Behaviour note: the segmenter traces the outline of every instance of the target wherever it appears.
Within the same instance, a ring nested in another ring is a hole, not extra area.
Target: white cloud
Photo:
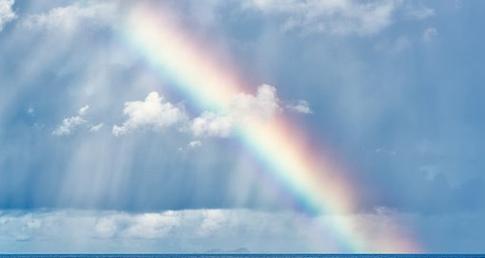
[[[227,216],[226,211],[222,210],[204,210],[203,212],[205,216],[204,217],[197,231],[198,235],[205,236],[211,235],[221,229],[227,222]]]
[[[104,239],[111,238],[136,239],[161,239],[167,236],[168,233],[174,228],[180,226],[181,217],[179,212],[166,211],[159,213],[140,213],[136,214],[116,213],[109,213],[103,214],[97,218],[94,228],[95,236]]]
[[[210,112],[204,112],[202,115],[192,120],[191,126],[191,130],[194,135],[198,137],[201,136],[208,136],[225,137],[229,136],[233,126],[233,120],[230,116],[222,115],[218,115],[214,113]]]
[[[166,237],[170,231],[176,227],[180,226],[180,222],[181,218],[176,212],[168,211],[161,213],[149,213],[145,214],[137,215],[132,218],[132,222],[129,226],[125,228],[123,234],[122,232],[122,237],[129,238],[154,239]]]
[[[213,112],[203,112],[200,116],[193,119],[191,123],[190,128],[194,136],[198,137],[203,136],[228,137],[235,126],[238,126],[239,123],[245,123],[250,122],[251,119],[267,119],[273,116],[276,112],[280,110],[280,102],[277,96],[276,88],[266,84],[264,84],[258,87],[256,95],[247,94],[243,93],[239,94],[233,98],[229,107],[225,112],[217,114]]]
[[[6,24],[11,21],[15,19],[17,17],[15,13],[12,9],[13,4],[14,6],[15,1],[13,0],[0,0],[0,31],[2,31],[5,25]]]
[[[181,152],[185,152],[193,150],[198,148],[202,146],[202,142],[198,140],[195,140],[191,141],[185,146],[177,148],[178,151]]]
[[[188,144],[189,148],[197,148],[201,146],[202,146],[202,142],[200,141],[199,141],[195,140],[197,141],[192,141]]]
[[[78,113],[80,116],[84,116],[88,110],[89,109],[89,105],[85,105],[87,106],[84,106],[79,109]]]
[[[75,128],[87,122],[80,116],[72,116],[74,117],[65,118],[60,126],[53,131],[53,135],[63,136],[64,135],[70,135]]]
[[[24,26],[30,29],[39,28],[60,32],[74,32],[78,27],[89,25],[104,26],[111,25],[116,13],[116,7],[115,2],[107,2],[89,1],[82,4],[78,2],[71,5],[53,8],[46,13],[28,15],[22,22]]]
[[[276,88],[270,85],[264,84],[258,87],[256,95],[246,94],[242,93],[236,96],[233,100],[229,112],[233,115],[239,118],[268,118],[274,115],[276,111],[280,110],[279,100],[277,96]]]
[[[438,32],[436,28],[432,27],[427,27],[423,32],[423,39],[425,42],[429,42],[433,40],[433,38],[437,37],[438,36]]]
[[[89,129],[90,132],[96,132],[100,130],[104,125],[104,123],[98,123],[98,124],[91,126]]]
[[[154,130],[159,130],[185,120],[186,116],[185,112],[181,109],[175,106],[169,102],[165,102],[161,96],[156,92],[150,92],[144,101],[133,101],[125,103],[125,107],[123,113],[128,117],[122,125],[117,125],[113,126],[112,133],[116,136],[123,135],[137,129],[144,128],[148,128]]]
[[[181,131],[185,132],[189,132],[196,137],[229,137],[234,128],[246,123],[250,123],[255,120],[268,120],[273,117],[278,112],[282,111],[281,102],[278,97],[276,87],[264,84],[258,87],[256,94],[239,93],[232,98],[226,110],[222,110],[218,112],[208,111],[204,111],[200,115],[190,119],[184,110],[166,101],[156,92],[150,92],[144,101],[133,101],[125,103],[124,113],[127,117],[123,124],[113,126],[112,132],[116,137],[138,129],[145,129],[158,130],[178,124]],[[306,101],[298,101],[296,105],[291,107],[297,112],[308,113],[312,113]],[[187,147],[198,147],[199,141],[194,141]]]
[[[283,21],[283,29],[288,30],[296,30],[306,32],[327,33],[337,35],[370,35],[379,32],[389,26],[393,21],[393,14],[396,9],[400,5],[400,1],[356,1],[350,0],[328,1],[308,0],[310,1],[288,0],[254,0],[243,3],[246,8],[260,10],[266,14],[279,16]]]
[[[435,10],[425,6],[418,6],[416,7],[409,7],[407,14],[409,16],[414,19],[421,20],[422,20],[426,19],[435,15]]]
[[[276,89],[272,86],[264,84],[260,86],[257,91],[256,95],[246,94],[241,93],[233,98],[227,110],[218,113],[206,111],[181,126],[182,130],[189,131],[196,137],[212,136],[215,137],[228,137],[231,133],[232,129],[240,122],[252,119],[266,119],[271,117],[280,109],[279,100],[276,93]],[[157,130],[177,124],[186,121],[188,116],[181,108],[175,106],[169,102],[164,101],[162,97],[156,92],[151,92],[144,101],[134,101],[125,103],[124,113],[127,117],[126,121],[121,125],[114,125],[111,132],[116,136],[123,135],[133,130],[145,128]]]
[[[118,230],[118,227],[116,222],[114,218],[112,217],[103,217],[98,220],[94,226],[94,232],[96,233],[98,237],[103,238],[110,238],[114,237]]]
[[[84,116],[89,108],[88,104],[79,109],[78,114],[75,116],[70,117],[63,119],[62,123],[51,133],[54,135],[61,136],[70,135],[72,132],[74,130],[81,125],[85,124],[87,122],[84,117]]]
[[[296,104],[292,104],[285,106],[290,110],[291,110],[295,112],[306,114],[311,114],[312,112],[308,102],[304,100],[300,100],[295,103]]]
[[[448,232],[457,232],[468,239],[476,239],[475,243],[467,241],[468,248],[483,248],[483,239],[475,233],[484,231],[483,212],[472,213],[436,214],[427,214],[423,215],[399,212],[385,208],[377,208],[376,211],[358,214],[325,215],[314,217],[288,211],[272,212],[238,209],[207,209],[154,212],[135,212],[63,210],[41,211],[0,211],[0,248],[6,252],[25,251],[25,246],[16,244],[16,241],[29,241],[29,251],[34,252],[50,251],[61,252],[72,252],[78,250],[84,250],[88,252],[97,252],[117,250],[128,252],[150,251],[155,252],[169,251],[204,252],[213,248],[232,250],[243,247],[255,252],[286,252],[295,250],[309,252],[343,252],[342,247],[333,225],[336,221],[351,221],[350,230],[356,235],[362,236],[367,246],[377,248],[381,251],[394,243],[399,244],[414,232],[436,232],[431,237],[423,233],[422,244],[438,243],[450,243],[453,248],[445,250],[459,250],[461,245]],[[399,233],[399,242],[393,242],[392,233]],[[479,231],[470,231],[470,225],[474,225]],[[465,221],[469,223],[458,223]]]

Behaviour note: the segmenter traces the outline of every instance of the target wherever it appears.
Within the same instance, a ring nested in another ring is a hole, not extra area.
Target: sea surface
[[[0,258],[70,258],[80,258],[84,257],[93,258],[118,258],[116,257],[125,258],[168,258],[172,257],[177,258],[485,258],[485,254],[225,254],[220,253],[216,254],[0,254]]]

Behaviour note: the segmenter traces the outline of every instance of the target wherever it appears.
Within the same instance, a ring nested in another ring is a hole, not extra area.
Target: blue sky
[[[0,252],[151,251],[180,251],[233,250],[241,247],[256,251],[341,251],[331,233],[316,232],[312,227],[314,220],[289,207],[280,197],[296,202],[286,189],[271,178],[255,156],[234,138],[231,121],[212,117],[176,90],[170,78],[148,64],[119,32],[124,17],[136,4],[127,2],[69,1],[26,1],[0,0]],[[484,3],[477,1],[214,1],[147,2],[155,8],[170,8],[176,18],[192,33],[206,42],[253,87],[251,112],[262,113],[278,108],[306,135],[329,150],[348,169],[348,173],[365,193],[354,216],[366,222],[365,234],[379,233],[378,221],[388,220],[401,223],[412,231],[416,240],[429,252],[484,252],[485,206],[485,163],[481,158],[485,145],[482,135],[485,128],[483,99],[485,95],[483,65],[485,54],[482,31]]]

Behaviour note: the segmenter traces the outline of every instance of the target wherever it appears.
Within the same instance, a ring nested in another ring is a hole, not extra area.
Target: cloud
[[[220,113],[208,112],[203,112],[200,116],[193,119],[190,128],[194,136],[198,137],[203,136],[228,137],[235,126],[242,122],[246,123],[253,119],[268,119],[281,109],[280,105],[280,101],[277,95],[276,88],[270,85],[264,84],[258,87],[256,95],[241,93],[234,97],[231,102],[228,109],[224,112]]]
[[[104,123],[99,123],[95,125],[92,125],[89,129],[90,132],[96,132],[100,130],[104,125]]]
[[[426,19],[435,15],[435,10],[431,8],[424,6],[422,6],[412,7],[411,6],[408,8],[407,15],[410,17],[417,20],[422,20]]]
[[[376,34],[390,25],[393,21],[393,14],[396,9],[400,5],[400,1],[355,1],[351,0],[333,1],[322,1],[312,0],[308,1],[288,0],[279,1],[277,0],[254,0],[244,2],[245,9],[256,9],[266,14],[278,16],[282,21],[282,28],[287,31],[297,30],[306,33],[325,33],[337,35],[358,35],[362,36]]]
[[[218,113],[209,111],[202,112],[202,114],[190,120],[183,109],[167,101],[157,92],[150,92],[143,101],[133,101],[125,102],[123,112],[126,118],[123,124],[112,126],[112,134],[116,136],[121,136],[136,130],[144,129],[159,130],[178,124],[181,131],[188,131],[193,135],[197,137],[226,137],[230,136],[232,130],[242,122],[247,122],[253,119],[269,119],[282,109],[277,93],[276,88],[266,84],[264,84],[258,87],[256,94],[251,94],[241,93],[233,97],[232,101],[226,110]],[[76,116],[65,118],[60,126],[53,131],[53,135],[68,135],[79,126],[87,123],[85,116],[90,106],[83,106],[78,112]],[[296,106],[291,107],[299,112],[311,112],[307,103],[303,101],[299,101]],[[104,126],[104,122],[89,126],[89,131],[94,132],[98,131]]]
[[[214,209],[215,210],[205,210],[203,211],[205,216],[204,217],[197,231],[197,234],[203,236],[207,236],[213,234],[218,231],[221,230],[221,227],[224,227],[227,222],[227,216],[226,211],[222,210],[218,210]]]
[[[154,239],[166,237],[169,232],[176,227],[180,226],[181,218],[177,212],[167,211],[169,212],[157,213],[150,213],[138,215],[132,218],[132,223],[127,226],[122,233],[121,236],[125,238],[148,239]]]
[[[86,120],[79,116],[72,116],[74,117],[65,118],[60,126],[53,131],[53,135],[63,136],[64,135],[70,135],[72,131],[73,130],[80,125],[86,123]]]
[[[204,252],[210,249],[233,250],[243,247],[255,252],[286,252],[291,251],[314,252],[340,252],[344,251],[332,226],[335,221],[349,220],[357,223],[351,227],[352,232],[364,236],[368,245],[382,251],[389,243],[389,233],[399,225],[419,234],[417,239],[411,239],[427,247],[429,252],[446,252],[454,250],[466,250],[472,252],[483,252],[483,213],[422,214],[398,212],[380,207],[374,212],[344,215],[322,215],[317,217],[307,216],[292,212],[269,212],[239,209],[206,209],[135,213],[111,211],[62,210],[40,211],[0,211],[0,248],[6,252],[25,251],[25,246],[17,245],[19,241],[28,242],[30,252],[70,252],[78,250],[89,252],[117,251],[124,252]],[[455,235],[448,232],[455,232],[463,237],[463,241],[456,241]],[[409,232],[403,231],[400,236],[405,238]],[[472,225],[476,230],[469,230]]]
[[[110,238],[114,237],[118,230],[118,228],[117,221],[112,217],[103,217],[99,219],[98,219],[95,225],[94,226],[94,231],[98,237],[103,238]]]
[[[62,123],[51,133],[54,135],[61,136],[70,135],[72,132],[74,130],[81,125],[85,124],[87,122],[84,118],[84,116],[89,108],[88,104],[79,109],[78,114],[75,116],[70,117],[63,119]]]
[[[277,95],[277,91],[275,87],[267,84],[264,84],[258,87],[256,95],[246,94],[242,93],[236,96],[232,101],[229,112],[234,116],[241,118],[268,118],[274,115],[280,108],[279,100]]]
[[[287,108],[288,109],[295,112],[306,114],[311,114],[312,112],[308,102],[304,100],[299,100],[294,104],[290,104],[286,106]]]
[[[77,2],[71,5],[54,8],[45,13],[28,15],[22,22],[22,25],[30,29],[40,28],[58,32],[72,32],[81,27],[86,27],[86,25],[105,26],[111,25],[116,13],[116,6],[114,2],[104,2],[90,1],[83,4]]]
[[[85,105],[87,106],[84,106],[79,109],[78,113],[80,116],[84,116],[88,110],[89,109],[89,105]]]
[[[203,136],[227,137],[229,136],[233,126],[233,121],[232,117],[225,115],[218,115],[214,113],[210,112],[204,112],[203,114],[196,118],[192,120],[191,126],[191,130],[194,136],[198,137]]]
[[[117,125],[113,126],[112,133],[116,136],[120,136],[135,130],[143,128],[148,128],[154,130],[159,130],[168,127],[185,120],[186,116],[185,112],[181,109],[175,106],[169,102],[165,102],[161,96],[156,92],[150,92],[144,101],[136,101],[126,102],[123,113],[128,117],[122,125]]]
[[[181,218],[179,212],[167,211],[166,212],[154,213],[148,213],[128,214],[120,212],[114,213],[107,213],[97,216],[95,225],[93,225],[95,234],[93,237],[104,239],[114,238],[131,239],[162,239],[167,236],[171,229],[180,225]]]
[[[13,0],[0,0],[0,32],[2,31],[5,25],[15,19],[17,16],[13,10],[12,9],[13,4],[14,6],[15,1]]]
[[[195,140],[197,141],[192,141],[188,144],[189,148],[197,148],[201,146],[202,146],[202,142],[200,141],[199,141]]]
[[[281,106],[281,102],[278,97],[276,88],[270,85],[264,84],[258,87],[256,94],[241,93],[234,96],[227,109],[217,113],[209,111],[204,111],[199,116],[189,119],[183,108],[177,106],[167,101],[157,92],[150,92],[143,101],[133,101],[125,102],[123,112],[126,118],[123,124],[112,126],[112,134],[116,136],[121,136],[136,130],[144,129],[159,130],[179,124],[180,131],[190,132],[194,137],[220,137],[222,138],[230,136],[233,129],[241,123],[247,123],[254,119],[269,119],[282,110]],[[85,116],[90,106],[84,106],[78,111],[78,115],[70,117],[64,119],[61,125],[53,131],[53,135],[70,135],[75,128],[87,123]],[[311,111],[306,101],[298,101],[296,104],[290,107],[293,111],[304,113],[310,113]],[[104,126],[104,122],[89,126],[89,131],[94,132],[98,131]],[[189,147],[198,147],[195,145]]]

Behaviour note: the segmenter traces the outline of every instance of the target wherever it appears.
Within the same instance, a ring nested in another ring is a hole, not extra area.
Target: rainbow
[[[269,120],[256,119],[237,128],[238,139],[259,158],[274,178],[283,183],[287,190],[315,215],[332,214],[332,227],[338,240],[345,248],[345,252],[415,252],[419,250],[416,244],[398,230],[391,230],[378,242],[360,234],[358,221],[347,215],[354,214],[357,209],[355,186],[352,182],[344,177],[340,171],[321,155],[319,151],[305,143],[305,139],[293,125],[280,114]],[[235,96],[248,91],[245,87],[245,83],[239,79],[236,72],[210,55],[209,48],[177,26],[170,17],[170,12],[163,9],[154,10],[143,5],[132,9],[123,27],[123,35],[147,60],[150,64],[161,72],[166,73],[177,82],[177,87],[201,108],[209,108],[217,110],[226,110]]]

